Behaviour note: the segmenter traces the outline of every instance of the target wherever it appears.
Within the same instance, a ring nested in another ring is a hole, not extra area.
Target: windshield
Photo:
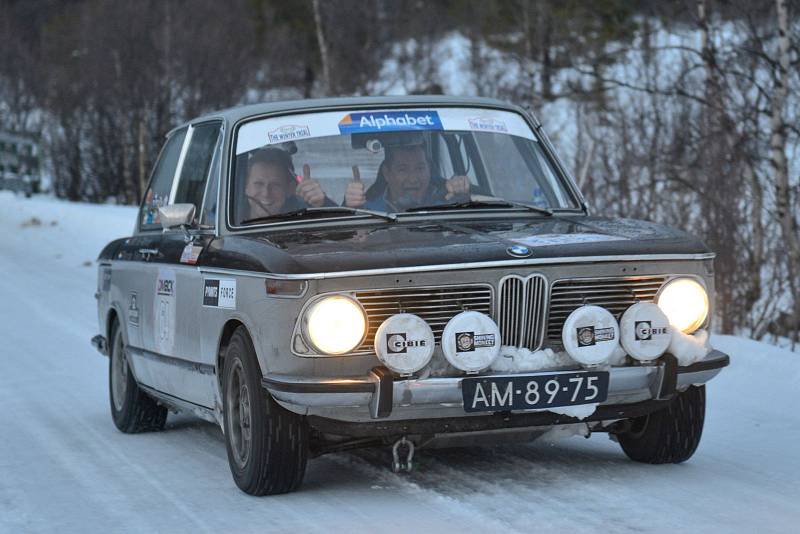
[[[316,214],[346,215],[346,211],[328,209],[337,206],[392,213],[418,212],[422,209],[483,209],[490,207],[517,207],[521,204],[549,209],[576,208],[574,202],[545,156],[540,144],[525,120],[517,113],[479,108],[415,108],[402,110],[322,112],[263,119],[244,123],[237,132],[231,206],[231,222],[235,225],[256,224],[281,219],[283,214],[308,215],[315,208],[328,208]]]

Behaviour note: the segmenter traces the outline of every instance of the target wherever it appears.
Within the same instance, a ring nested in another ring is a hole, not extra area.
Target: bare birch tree
[[[774,90],[770,104],[770,161],[774,175],[776,215],[782,230],[789,287],[793,298],[793,320],[795,327],[792,337],[793,342],[800,342],[800,229],[797,218],[799,209],[795,198],[797,194],[791,190],[787,157],[787,139],[786,134],[789,126],[784,118],[788,91],[789,55],[789,33],[787,0],[775,0],[777,24],[777,33],[778,49],[774,72]]]

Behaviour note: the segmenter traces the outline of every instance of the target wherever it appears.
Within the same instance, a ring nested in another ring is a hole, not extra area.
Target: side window
[[[200,216],[200,222],[201,226],[214,228],[216,224],[216,214],[218,195],[218,189],[220,178],[220,172],[222,156],[222,135],[220,135],[215,148],[214,153],[209,172],[205,195]]]
[[[158,208],[168,203],[174,176],[186,133],[185,127],[170,136],[162,150],[153,172],[150,185],[145,194],[140,213],[140,230],[146,230],[157,229],[161,227],[158,214]]]
[[[197,217],[200,217],[206,185],[211,168],[212,161],[220,134],[220,122],[214,122],[197,125],[193,129],[187,152],[182,165],[177,188],[173,203],[189,203],[195,205]]]

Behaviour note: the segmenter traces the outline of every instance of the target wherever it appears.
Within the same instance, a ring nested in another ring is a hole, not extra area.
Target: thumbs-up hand
[[[310,206],[315,207],[320,207],[324,205],[325,199],[325,194],[319,182],[311,178],[310,166],[307,164],[303,164],[303,180],[297,185],[296,194],[299,197]]]
[[[468,177],[464,176],[454,176],[444,182],[445,184],[447,193],[444,199],[449,200],[453,198],[468,195],[470,190],[470,183]]]
[[[345,206],[357,208],[363,206],[366,202],[365,188],[360,176],[360,172],[358,166],[352,166],[353,180],[348,185],[345,194]]]

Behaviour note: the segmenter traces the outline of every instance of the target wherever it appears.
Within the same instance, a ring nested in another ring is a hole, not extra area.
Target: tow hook
[[[392,471],[396,473],[403,471],[410,473],[413,468],[414,443],[403,436],[402,438],[396,441],[392,447],[393,460],[392,465]],[[404,456],[404,460],[400,460],[401,456]]]

